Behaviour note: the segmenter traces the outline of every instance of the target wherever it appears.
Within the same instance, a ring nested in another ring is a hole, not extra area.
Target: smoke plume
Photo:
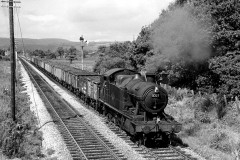
[[[152,62],[163,57],[168,60],[172,61],[181,59],[187,62],[197,62],[202,61],[210,57],[210,36],[208,31],[194,18],[189,11],[190,10],[186,7],[176,9],[172,11],[167,12],[163,17],[163,15],[152,24],[153,32],[152,37],[155,55],[155,57],[152,57],[146,64],[153,64]]]

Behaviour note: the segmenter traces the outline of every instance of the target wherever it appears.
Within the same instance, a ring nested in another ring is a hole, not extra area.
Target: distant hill
[[[59,47],[61,46],[64,48],[68,48],[72,46],[76,47],[79,51],[80,49],[80,42],[75,42],[63,39],[50,38],[44,39],[36,39],[24,38],[23,41],[24,45],[26,50],[34,50],[38,49],[45,50],[49,50],[47,49],[54,51]],[[109,46],[109,45],[114,42],[89,42],[87,46],[83,48],[86,50],[96,51],[98,47],[98,46],[103,45]],[[0,38],[0,49],[5,49],[9,48],[9,38]],[[22,40],[17,38],[17,44],[18,42],[17,48],[18,50],[22,50],[23,49]]]

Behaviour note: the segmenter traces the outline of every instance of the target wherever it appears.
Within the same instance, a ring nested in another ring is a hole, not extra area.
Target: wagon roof
[[[62,69],[62,70],[70,72],[71,74],[78,75],[93,75],[95,76],[99,74],[97,74],[89,71],[78,69],[80,68],[75,68],[68,65],[57,62],[52,61],[48,60],[42,60],[45,62],[50,65],[53,65],[54,67]]]

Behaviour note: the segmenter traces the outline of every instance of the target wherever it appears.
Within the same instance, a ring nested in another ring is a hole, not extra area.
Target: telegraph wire
[[[15,10],[15,14],[17,17],[18,24],[20,33],[20,38],[22,42],[23,51],[24,55],[26,52],[24,51],[26,51],[23,39],[22,33],[21,22],[20,24],[19,14],[17,8],[21,8],[19,7],[17,7],[15,2],[15,8],[14,6]],[[34,105],[36,110],[36,114],[38,123],[40,126],[40,117],[39,117],[37,105],[34,92],[33,89],[34,87],[32,82],[30,82],[31,86],[31,88],[33,95],[33,100],[35,105]]]
[[[25,47],[23,39],[21,25],[18,12],[17,7],[15,9],[15,10],[17,17],[17,19],[19,27],[20,34],[23,48],[24,55],[25,53]],[[37,116],[38,124],[40,124],[40,118],[38,112],[38,110],[36,102],[35,95],[33,89],[34,87],[32,82],[30,82],[31,86],[31,88],[33,95],[33,100],[35,105],[36,113],[37,111]],[[16,3],[15,5],[16,6]]]

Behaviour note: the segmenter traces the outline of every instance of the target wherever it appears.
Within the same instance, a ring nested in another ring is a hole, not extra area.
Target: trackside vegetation
[[[19,158],[27,160],[32,159],[37,159],[44,156],[41,152],[42,136],[42,132],[37,130],[37,121],[34,115],[30,109],[30,105],[29,98],[26,93],[24,93],[25,90],[24,85],[21,81],[21,77],[19,69],[20,66],[18,65],[17,79],[16,90],[16,122],[12,122],[10,103],[10,75],[11,77],[10,70],[10,61],[0,61],[0,121],[0,149],[5,156],[9,158]]]
[[[206,95],[193,94],[186,89],[176,89],[172,87],[164,86],[170,95],[169,103],[165,110],[169,114],[173,116],[176,120],[183,124],[183,130],[178,136],[194,150],[201,155],[207,159],[231,160],[235,160],[239,158],[240,144],[240,139],[239,141],[240,133],[240,103],[238,99],[227,103],[226,98],[224,95],[211,94],[211,95],[204,94]]]

